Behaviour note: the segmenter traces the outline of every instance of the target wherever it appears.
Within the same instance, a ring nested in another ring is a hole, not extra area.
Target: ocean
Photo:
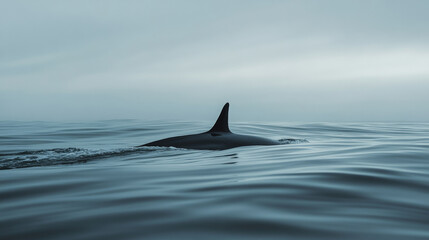
[[[135,146],[167,137],[208,131],[212,124],[208,122],[109,120],[111,121],[80,122],[0,121],[0,240],[32,239],[102,239],[358,239],[429,239],[429,123],[365,123],[309,123],[287,122],[229,123],[232,132],[259,136],[279,140],[285,144],[272,146],[249,146],[217,151]]]

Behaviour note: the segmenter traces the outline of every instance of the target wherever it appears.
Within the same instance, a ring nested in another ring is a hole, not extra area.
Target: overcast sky
[[[41,1],[14,1],[0,2],[0,120],[43,120],[66,121],[128,118],[145,119],[215,120],[223,104],[230,101],[230,121],[429,121],[429,1],[396,0],[376,1],[305,1],[250,1],[219,0],[213,1],[165,1],[161,0],[145,1]]]

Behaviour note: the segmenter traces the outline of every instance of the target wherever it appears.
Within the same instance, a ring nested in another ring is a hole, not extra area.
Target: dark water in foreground
[[[211,127],[211,123],[180,122],[145,122],[129,120],[84,123],[0,122],[0,239],[276,239],[429,239],[429,123],[349,123],[345,124],[323,123],[306,124],[290,123],[230,124],[232,132],[262,136],[274,139],[297,139],[284,141],[285,145],[244,147],[221,151],[208,151],[167,148],[132,148],[137,145],[165,137],[204,131]]]

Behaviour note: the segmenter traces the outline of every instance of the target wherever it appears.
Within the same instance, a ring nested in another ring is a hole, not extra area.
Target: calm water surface
[[[0,122],[0,239],[241,239],[429,239],[429,123],[230,123],[231,130],[236,133],[256,135],[279,140],[286,144],[274,146],[251,146],[219,151],[190,150],[170,148],[138,148],[132,147],[161,138],[205,131],[211,127],[211,122],[148,122],[133,120],[116,120],[85,123],[18,122]]]

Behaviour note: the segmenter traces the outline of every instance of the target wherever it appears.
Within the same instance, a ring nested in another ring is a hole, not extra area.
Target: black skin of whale
[[[214,126],[208,131],[204,133],[180,136],[163,139],[145,144],[137,147],[147,146],[170,147],[203,150],[221,150],[244,146],[259,145],[277,145],[282,144],[278,141],[255,136],[235,134],[229,130],[228,121],[228,117],[229,103],[226,103],[223,108]]]

